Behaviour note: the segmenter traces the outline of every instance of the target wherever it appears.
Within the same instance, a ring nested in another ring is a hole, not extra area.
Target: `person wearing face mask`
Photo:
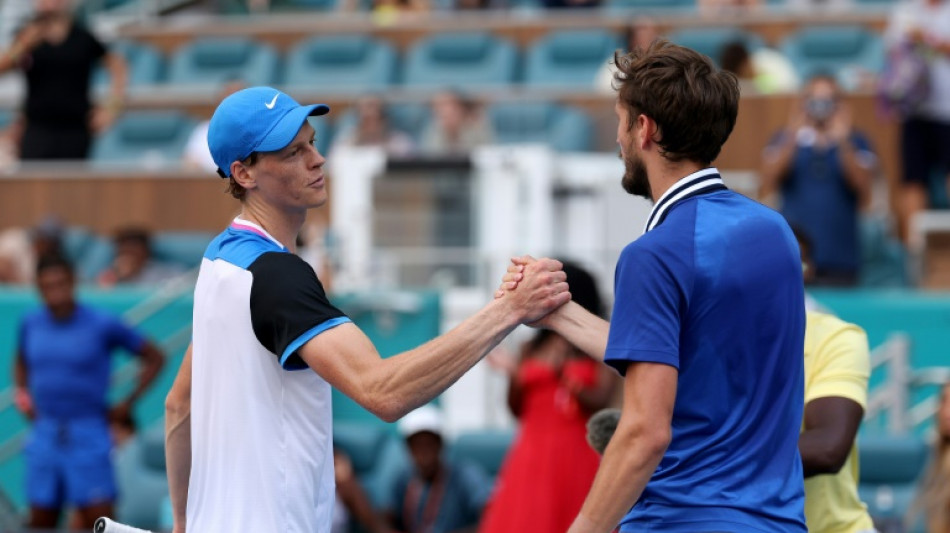
[[[761,197],[769,198],[776,193],[781,194],[780,210],[791,225],[800,228],[812,243],[815,264],[814,285],[851,286],[858,282],[860,273],[859,210],[869,201],[873,174],[877,164],[877,159],[866,137],[852,128],[851,109],[841,100],[839,88],[833,77],[819,74],[807,83],[801,103],[793,108],[788,125],[776,134],[764,151],[761,172]]]

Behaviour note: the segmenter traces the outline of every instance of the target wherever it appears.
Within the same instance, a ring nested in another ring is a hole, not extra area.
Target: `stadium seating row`
[[[197,122],[194,118],[175,110],[159,111],[130,111],[124,114],[112,128],[95,141],[92,152],[92,162],[99,164],[134,164],[147,168],[154,168],[179,162],[186,144]],[[541,102],[527,103],[499,103],[489,106],[487,114],[495,132],[496,141],[502,144],[527,143],[545,143],[560,151],[587,151],[592,149],[593,121],[583,111],[566,106]],[[418,140],[430,117],[429,107],[418,103],[387,107],[387,113],[394,127]],[[316,131],[317,146],[324,154],[328,153],[334,133],[352,127],[357,119],[353,109],[343,112],[335,122],[322,117],[310,120]]]
[[[859,437],[860,486],[858,492],[877,522],[901,522],[912,505],[918,481],[928,459],[928,446],[918,437],[899,437],[872,435]],[[117,476],[124,495],[117,510],[119,518],[129,523],[148,527],[169,526],[167,510],[164,515],[161,503],[167,491],[165,479],[164,442],[161,424],[157,424],[122,450],[117,459]],[[390,497],[388,489],[399,472],[409,467],[409,459],[401,440],[384,425],[334,422],[334,444],[350,457],[355,471],[374,505],[385,507]],[[486,430],[461,434],[449,444],[448,455],[476,463],[492,476],[497,476],[514,435],[511,430]]]
[[[399,85],[414,88],[458,87],[463,88],[502,87],[520,83],[527,86],[591,90],[597,73],[622,44],[617,34],[605,29],[554,31],[534,43],[522,55],[514,43],[487,32],[434,34],[417,41],[401,56],[390,42],[365,35],[316,36],[294,45],[283,58],[273,46],[246,38],[198,38],[178,48],[168,59],[145,43],[122,41],[115,46],[130,62],[130,81],[132,85],[170,84],[183,87],[216,86],[235,79],[251,85],[280,85],[292,90],[318,87],[323,92],[375,92]],[[881,37],[862,26],[822,26],[803,28],[786,38],[779,46],[804,80],[817,71],[837,72],[855,66],[871,72],[880,72],[885,56]],[[739,40],[753,51],[763,46],[763,40],[755,34],[735,28],[689,28],[668,34],[670,40],[698,50],[716,60],[725,44]],[[101,72],[99,82],[105,81]]]

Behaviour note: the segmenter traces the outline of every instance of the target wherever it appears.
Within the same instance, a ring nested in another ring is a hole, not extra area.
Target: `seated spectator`
[[[134,284],[145,285],[158,284],[168,280],[182,273],[183,269],[174,265],[162,263],[152,258],[150,244],[151,238],[149,232],[143,228],[133,227],[129,227],[118,230],[114,239],[115,255],[112,265],[100,274],[98,278],[99,284],[104,287],[110,287],[118,284],[123,285],[130,285]]]
[[[196,125],[187,143],[182,156],[182,165],[189,170],[205,171],[211,173],[216,173],[217,167],[213,160],[208,147],[207,139],[209,120],[205,120]],[[239,80],[230,80],[224,85],[216,98],[216,103],[230,95],[244,88],[245,84]]]
[[[620,54],[624,54],[635,49],[647,49],[651,43],[661,35],[656,21],[648,17],[642,16],[637,18],[624,30],[623,41],[623,48]],[[600,92],[606,94],[614,94],[613,84],[615,71],[613,57],[610,57],[595,77],[595,88]]]
[[[841,101],[838,87],[833,77],[820,75],[808,82],[800,104],[793,109],[788,125],[774,136],[763,155],[761,194],[764,199],[781,192],[781,211],[791,225],[800,228],[813,245],[816,285],[850,286],[858,282],[861,258],[859,235],[859,210],[869,200],[872,177],[877,161],[866,137],[852,128],[850,109]]]
[[[376,513],[354,471],[350,458],[341,450],[334,448],[334,470],[336,486],[336,505],[333,515],[332,533],[347,533],[353,530],[351,526],[352,519],[359,523],[363,530],[369,533],[386,533],[390,531],[381,516]]]
[[[338,133],[334,142],[334,148],[342,146],[377,147],[383,148],[389,155],[404,156],[410,155],[414,151],[415,147],[413,140],[407,133],[395,129],[390,123],[383,101],[377,97],[367,97],[360,100],[355,106],[357,117],[356,124]]]
[[[427,154],[440,155],[451,155],[466,154],[476,147],[493,143],[494,136],[491,126],[482,113],[478,104],[457,92],[447,91],[435,95],[432,104],[433,118],[423,133],[419,151]]]
[[[790,61],[782,54],[774,49],[763,47],[751,53],[742,41],[735,41],[725,45],[718,60],[722,69],[733,73],[738,77],[744,93],[750,90],[763,94],[792,91],[798,87],[798,77]]]
[[[432,405],[425,405],[407,415],[398,422],[399,430],[406,440],[412,462],[412,468],[398,479],[394,487],[392,503],[393,507],[388,514],[392,526],[403,533],[449,533],[477,526],[491,489],[491,483],[486,473],[473,464],[461,461],[451,462],[443,457],[442,419],[440,411]]]
[[[935,421],[936,429],[936,439],[933,458],[925,473],[919,494],[909,515],[912,520],[918,520],[922,519],[927,533],[945,533],[950,531],[950,382],[946,382],[942,388],[940,399]]]

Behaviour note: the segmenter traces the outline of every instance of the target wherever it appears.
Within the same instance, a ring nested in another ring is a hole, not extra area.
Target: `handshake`
[[[527,256],[513,258],[494,297],[497,302],[510,306],[509,312],[514,313],[517,322],[534,326],[546,326],[550,315],[572,300],[567,281],[567,276],[563,269],[564,265],[559,261],[547,258],[537,259]]]

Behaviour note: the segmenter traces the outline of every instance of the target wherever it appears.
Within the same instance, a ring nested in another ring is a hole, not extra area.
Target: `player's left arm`
[[[863,417],[870,371],[869,352],[866,336],[860,328],[849,324],[823,339],[814,355],[815,373],[805,390],[804,427],[799,439],[799,449],[806,478],[815,475],[836,473],[843,467],[854,444],[857,432]]]
[[[627,367],[624,383],[624,397],[621,417],[615,432],[606,449],[591,489],[578,516],[570,528],[569,533],[607,533],[613,531],[624,515],[633,507],[661,460],[671,439],[671,422],[677,387],[678,372],[676,368],[662,363],[634,362]]]

